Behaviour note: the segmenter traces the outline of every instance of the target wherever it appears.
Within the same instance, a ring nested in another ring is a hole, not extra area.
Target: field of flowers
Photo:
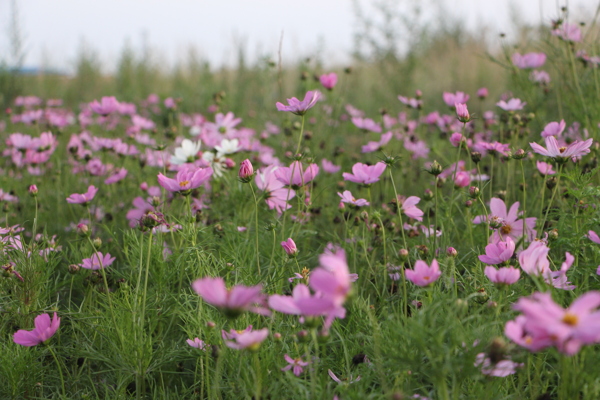
[[[302,80],[300,93],[265,92],[255,108],[234,113],[228,106],[226,93],[216,93],[208,110],[189,109],[184,98],[152,95],[131,103],[110,95],[72,107],[59,98],[19,96],[3,114],[1,124],[3,142],[0,181],[0,398],[5,399],[524,399],[600,399],[600,192],[597,161],[600,114],[600,56],[595,28],[556,20],[530,53],[509,47],[495,61],[509,71],[509,84],[496,99],[485,86],[473,92],[387,93],[398,98],[376,113],[349,104],[347,96],[369,101],[369,92],[352,92],[351,73],[319,71],[315,79]],[[441,106],[436,108],[423,99],[434,97]]]

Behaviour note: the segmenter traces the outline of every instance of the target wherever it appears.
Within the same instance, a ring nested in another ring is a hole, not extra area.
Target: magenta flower
[[[499,101],[496,105],[506,111],[514,111],[523,109],[523,107],[528,103],[524,102],[523,103],[520,99],[514,98],[512,98],[507,102],[503,100]]]
[[[485,249],[486,253],[485,255],[479,255],[480,262],[481,261],[486,264],[492,265],[501,264],[507,261],[511,258],[514,253],[515,249],[515,242],[508,235],[505,241],[501,241],[496,243],[491,243],[487,245]]]
[[[456,102],[457,103],[466,104],[468,101],[470,97],[469,95],[459,91],[455,93],[443,92],[443,99],[446,104],[450,107],[455,107]]]
[[[370,203],[365,199],[358,199],[354,198],[354,197],[350,191],[347,190],[342,193],[337,193],[340,197],[342,203],[346,203],[358,207],[368,206]]]
[[[118,182],[122,180],[126,177],[128,173],[127,169],[123,168],[119,168],[121,169],[116,170],[111,176],[104,181],[105,184],[112,184]]]
[[[225,344],[229,347],[235,349],[248,349],[251,351],[257,351],[263,341],[268,337],[269,331],[266,327],[264,329],[253,331],[255,330],[247,330],[240,333],[236,332],[233,334],[228,335],[230,340],[225,340]]]
[[[98,191],[99,190],[92,185],[88,187],[88,191],[86,193],[82,194],[78,194],[76,193],[72,194],[66,199],[68,203],[73,204],[80,204],[85,205],[93,200],[93,199]]]
[[[110,253],[106,253],[104,256],[101,252],[96,252],[89,258],[83,259],[81,264],[78,265],[83,268],[93,270],[101,269],[111,265],[114,261],[116,257],[111,257]]]
[[[515,283],[519,280],[520,276],[520,272],[517,268],[511,267],[505,267],[497,269],[491,266],[487,266],[484,270],[485,275],[492,282],[496,284],[503,285],[510,285]]]
[[[197,188],[208,181],[213,173],[212,167],[204,168],[198,168],[192,165],[181,168],[176,175],[175,179],[168,178],[161,173],[158,174],[158,182],[160,186],[171,192],[180,192],[184,194],[188,193],[192,190]]]
[[[464,137],[461,133],[457,132],[456,132],[451,135],[449,140],[453,147],[458,147],[461,143],[466,141]]]
[[[485,87],[481,87],[483,88],[479,88],[477,92],[477,96],[481,99],[484,99],[488,97],[489,93],[488,89]]]
[[[553,166],[550,164],[540,161],[536,161],[536,166],[541,175],[552,175],[556,173],[557,172],[553,170]]]
[[[519,262],[521,267],[527,274],[537,276],[546,274],[550,271],[549,267],[550,263],[547,257],[550,249],[541,241],[536,240],[531,243],[527,249],[520,252],[518,256]]]
[[[240,167],[238,175],[239,178],[242,182],[247,183],[251,180],[254,174],[254,170],[252,164],[249,159],[245,159],[240,165]]]
[[[362,163],[357,163],[353,165],[352,170],[352,174],[348,173],[342,173],[344,180],[348,180],[357,183],[367,185],[377,182],[382,173],[385,172],[386,164],[382,162],[379,162],[374,165],[370,166]]]
[[[330,73],[321,75],[319,79],[324,88],[328,90],[332,90],[335,86],[337,83],[338,78],[336,73],[332,72]]]
[[[290,167],[280,167],[275,171],[275,175],[279,181],[281,181],[284,185],[288,185],[295,189],[302,187],[310,182],[315,178],[319,171],[319,168],[317,164],[311,164],[304,170],[302,163],[299,161],[295,161],[290,164]]]
[[[279,102],[276,103],[276,107],[278,111],[285,111],[294,113],[294,114],[302,116],[311,108],[315,105],[320,98],[322,94],[318,91],[308,91],[305,96],[304,100],[301,101],[294,97],[290,99],[286,99],[289,105],[287,106]]]
[[[514,53],[512,56],[512,61],[514,65],[518,68],[523,69],[532,69],[539,68],[544,65],[547,56],[543,53],[532,53],[534,52],[522,55],[519,53]]]
[[[280,370],[283,371],[289,371],[291,368],[295,376],[300,376],[300,375],[303,371],[303,367],[309,366],[309,362],[304,361],[300,358],[292,359],[288,354],[284,354],[284,358],[288,363],[289,364]]]
[[[238,285],[230,289],[226,288],[224,280],[219,277],[215,278],[207,277],[193,281],[192,287],[196,293],[202,297],[206,302],[224,311],[226,315],[233,317],[237,316],[244,311],[250,311],[268,316],[269,312],[261,305],[264,301],[264,297],[261,293],[261,285],[249,287]]]
[[[34,321],[35,327],[32,331],[20,330],[14,333],[13,338],[14,343],[28,347],[35,346],[45,342],[51,338],[57,331],[60,325],[60,318],[57,317],[57,313],[55,311],[51,320],[49,314],[42,314],[37,316]]]
[[[406,278],[414,284],[423,287],[428,286],[437,280],[441,276],[441,272],[437,260],[434,259],[431,264],[431,266],[428,266],[425,261],[417,260],[414,266],[413,270],[409,269],[405,270],[405,274]]]
[[[471,176],[469,172],[465,171],[458,171],[455,176],[454,179],[454,186],[457,188],[461,188],[469,186],[471,182]]]
[[[554,136],[547,136],[545,139],[546,148],[536,143],[530,143],[531,148],[537,153],[546,156],[554,158],[558,162],[564,163],[570,158],[574,159],[590,153],[590,148],[593,142],[591,138],[584,141],[579,141],[577,140],[567,146],[559,147],[558,142]]]
[[[296,245],[293,239],[289,238],[285,241],[281,242],[281,245],[285,251],[287,255],[294,257],[298,254],[298,250]]]

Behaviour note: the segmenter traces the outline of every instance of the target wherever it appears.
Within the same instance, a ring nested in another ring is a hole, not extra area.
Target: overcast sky
[[[146,42],[168,66],[183,58],[192,46],[215,66],[232,63],[236,58],[235,43],[244,43],[251,59],[264,55],[276,56],[282,34],[282,56],[290,62],[321,48],[331,64],[348,62],[357,20],[352,0],[157,0],[16,0],[26,53],[25,66],[36,66],[45,64],[62,69],[70,70],[83,41],[98,53],[104,68],[109,70],[114,66],[125,43],[129,43],[138,52]],[[558,15],[557,6],[565,5],[566,0],[398,0],[399,5],[418,1],[422,4],[441,3],[453,17],[460,18],[469,29],[475,30],[484,26],[492,33],[510,32],[512,24],[510,8],[519,10],[518,15],[525,23],[534,24],[543,20],[547,23]],[[8,40],[11,0],[0,0],[0,22],[4,28],[0,33],[0,54],[9,54]],[[569,7],[581,15],[591,15],[598,2],[594,0],[569,0]],[[374,0],[358,0],[367,13],[372,13]],[[424,16],[433,16],[434,12],[425,9]]]

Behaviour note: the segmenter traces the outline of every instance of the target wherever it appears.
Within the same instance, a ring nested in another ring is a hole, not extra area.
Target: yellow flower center
[[[559,147],[559,152],[562,153],[566,150],[566,147],[561,147],[560,149]]]
[[[578,322],[578,316],[575,315],[567,312],[561,321],[570,326],[576,326]]]
[[[513,228],[509,225],[504,225],[500,228],[500,232],[505,235],[507,235],[511,233],[512,229]]]
[[[184,187],[190,184],[190,181],[186,180],[184,181],[183,181],[179,183],[180,187]]]

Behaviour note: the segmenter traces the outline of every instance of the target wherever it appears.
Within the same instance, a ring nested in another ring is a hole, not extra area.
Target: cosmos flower
[[[57,313],[55,312],[51,320],[49,314],[42,314],[37,316],[34,321],[35,327],[32,331],[20,330],[14,333],[13,338],[14,343],[24,346],[29,347],[38,345],[47,341],[56,333],[60,325],[60,318],[57,317]]]
[[[286,100],[289,105],[287,106],[279,102],[276,103],[277,110],[291,112],[297,115],[303,116],[308,110],[314,106],[321,97],[321,93],[318,91],[308,91],[305,96],[303,101],[301,101],[294,97]]]

